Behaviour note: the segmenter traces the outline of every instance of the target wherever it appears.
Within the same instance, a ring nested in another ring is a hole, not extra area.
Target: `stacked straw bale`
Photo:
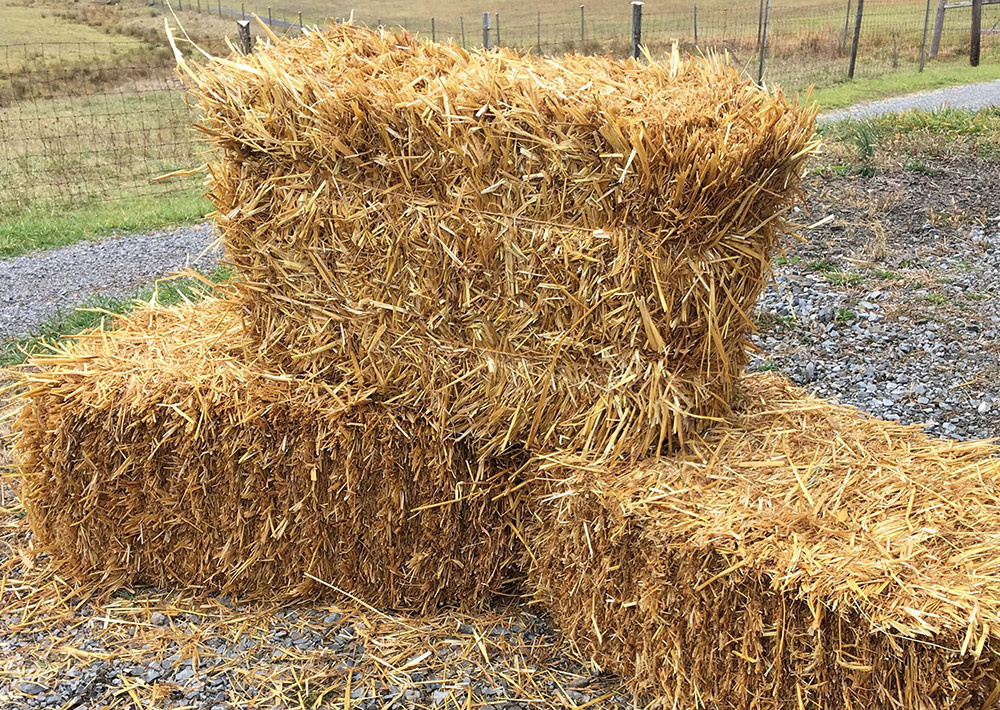
[[[603,467],[552,459],[538,483],[549,504],[534,507],[535,519],[526,531],[531,557],[530,586],[561,628],[608,669],[629,678],[636,690],[672,708],[902,708],[993,708],[1000,693],[1000,462],[991,443],[934,440],[914,429],[869,418],[850,408],[819,400],[773,376],[744,379],[732,422],[712,428],[687,454],[638,466]]]
[[[453,435],[475,432],[486,455],[515,444],[537,451],[571,450],[632,459],[683,443],[683,436],[726,413],[734,384],[744,367],[750,309],[769,277],[769,263],[813,143],[814,114],[753,86],[734,69],[708,61],[642,64],[597,57],[531,58],[506,49],[479,55],[397,34],[339,25],[235,59],[210,61],[198,70],[180,65],[205,117],[200,127],[214,146],[210,189],[229,256],[242,275],[243,310],[261,351],[287,369],[374,387],[379,399],[422,410],[435,425]]]
[[[113,332],[96,331],[50,355],[35,357],[32,368],[24,372],[15,451],[23,478],[22,495],[35,535],[81,580],[98,581],[104,589],[129,584],[205,589],[261,598],[298,597],[331,592],[311,576],[382,607],[425,609],[443,604],[473,607],[505,589],[520,549],[510,529],[519,516],[511,482],[516,469],[514,460],[479,459],[466,443],[442,441],[421,417],[370,405],[367,390],[275,374],[246,353],[242,321],[227,302],[213,299],[199,305],[141,311],[120,321]]]

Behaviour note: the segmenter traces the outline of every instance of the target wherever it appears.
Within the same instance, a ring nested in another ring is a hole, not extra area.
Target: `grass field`
[[[131,0],[113,6],[61,0],[0,0],[0,256],[124,229],[141,229],[198,219],[210,208],[200,193],[201,176],[151,183],[154,176],[199,165],[203,160],[189,124],[195,117],[184,105],[163,33],[164,7]],[[1000,34],[983,35],[983,66],[973,70],[967,65],[968,10],[950,10],[940,54],[923,73],[916,72],[925,7],[916,0],[869,0],[862,29],[856,81],[846,82],[848,55],[844,39],[846,1],[786,0],[774,4],[771,12],[765,82],[795,92],[815,86],[811,99],[830,109],[864,99],[1000,77]],[[542,7],[524,0],[493,0],[485,7],[471,0],[375,0],[352,12],[358,21],[374,25],[378,19],[430,36],[432,16],[436,38],[463,42],[471,48],[481,45],[481,12],[500,13],[500,26],[491,14],[491,41],[556,54],[567,51],[627,54],[630,4],[624,0],[586,2],[582,28],[579,1],[560,0]],[[657,57],[677,42],[688,53],[726,51],[732,62],[756,76],[758,1],[698,0],[698,43],[694,41],[694,5],[648,1],[644,9],[644,41]],[[290,22],[301,11],[307,25],[352,15],[350,3],[313,0],[254,0],[170,0],[179,22],[198,44],[215,53],[228,52],[223,38],[235,35],[235,20],[243,11]],[[984,29],[1000,24],[1000,5],[984,7]]]

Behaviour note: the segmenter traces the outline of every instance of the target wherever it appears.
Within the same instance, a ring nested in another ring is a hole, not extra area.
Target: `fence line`
[[[172,53],[165,47],[152,48],[135,39],[122,37],[101,43],[43,43],[0,46],[0,220],[27,209],[129,199],[200,189],[200,175],[151,184],[151,177],[203,163],[201,143],[191,125],[193,120],[172,70]],[[732,62],[754,77],[792,89],[844,80],[853,64],[859,77],[870,77],[902,70],[918,70],[931,54],[926,48],[929,8],[926,3],[910,8],[872,6],[859,0],[847,0],[844,7],[789,7],[763,0],[760,8],[682,8],[664,11],[639,2],[627,6],[622,18],[607,18],[581,5],[579,16],[562,22],[544,22],[541,11],[525,18],[500,16],[483,11],[481,38],[473,25],[466,28],[465,18],[427,18],[426,30],[411,18],[398,23],[378,18],[383,25],[407,25],[414,31],[475,48],[500,44],[554,54],[569,50],[637,56],[640,42],[656,57],[676,43],[690,52],[726,52]],[[937,46],[938,59],[968,56],[970,14],[950,16]],[[982,61],[997,60],[1000,5],[987,5],[983,11]],[[187,6],[231,18],[235,35],[237,17],[253,14],[249,8],[227,9],[220,0],[183,0]],[[287,20],[267,8],[260,15],[277,31],[296,32],[306,24],[299,12]],[[229,47],[221,39],[204,47],[212,53],[227,54]],[[245,32],[260,33],[256,23],[247,22]]]

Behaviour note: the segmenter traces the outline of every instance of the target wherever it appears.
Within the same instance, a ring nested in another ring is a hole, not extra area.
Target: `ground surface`
[[[806,205],[816,220],[831,214],[833,221],[811,232],[806,243],[793,245],[775,269],[778,289],[770,289],[762,301],[755,368],[777,370],[822,396],[853,405],[882,418],[926,425],[930,433],[958,439],[1000,437],[1000,196],[1000,178],[993,163],[962,158],[922,161],[921,170],[887,169],[868,179],[825,177],[813,180]]]
[[[844,109],[825,113],[821,119],[825,121],[837,121],[847,119],[861,119],[909,110],[931,111],[945,106],[957,108],[977,109],[1000,105],[1000,80],[976,83],[858,104]]]
[[[333,708],[552,708],[633,706],[616,679],[598,674],[540,618],[522,608],[493,610],[479,616],[450,612],[427,618],[385,614],[348,599],[276,609],[234,604],[226,598],[186,598],[154,590],[124,590],[111,599],[86,601],[86,592],[60,581],[35,551],[11,484],[0,488],[0,707],[7,708]],[[776,286],[762,298],[753,368],[780,371],[806,387],[885,418],[924,425],[932,434],[961,439],[1000,435],[1000,175],[994,118],[951,115],[935,119],[933,131],[908,129],[905,124],[859,124],[839,134],[808,180],[802,224],[824,221],[775,263]],[[36,318],[28,289],[47,294],[61,307],[70,307],[84,297],[84,286],[58,287],[59,278],[85,279],[91,270],[100,289],[128,290],[142,267],[159,274],[182,265],[210,239],[205,228],[80,245],[75,252],[52,252],[2,263],[21,283],[18,299],[0,302],[0,323]],[[48,268],[34,271],[40,258],[52,258]]]
[[[138,287],[164,275],[190,267],[209,272],[215,266],[220,255],[219,247],[214,246],[211,226],[206,224],[174,230],[81,242],[70,246],[0,261],[0,340],[26,334],[62,310],[76,307],[95,294],[118,298],[132,296]]]

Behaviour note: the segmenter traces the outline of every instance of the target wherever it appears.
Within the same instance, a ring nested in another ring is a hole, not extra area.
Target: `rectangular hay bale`
[[[468,442],[443,441],[424,420],[399,407],[385,408],[371,402],[368,390],[289,376],[265,367],[250,354],[240,318],[225,301],[214,299],[199,304],[140,311],[120,321],[114,331],[91,333],[49,355],[38,356],[23,374],[14,454],[23,479],[21,492],[36,539],[66,563],[70,575],[112,589],[125,583],[201,589],[253,598],[288,598],[332,593],[308,574],[380,607],[426,609],[440,605],[475,606],[509,586],[519,551],[508,528],[517,517],[517,497],[511,492],[516,460],[479,459]]]
[[[635,467],[604,467],[553,459],[544,466],[537,493],[544,499],[526,533],[532,560],[528,583],[557,624],[605,669],[623,675],[638,692],[669,708],[794,709],[943,708],[977,710],[994,706],[1000,692],[1000,462],[991,443],[935,440],[912,428],[872,419],[852,408],[821,401],[771,375],[745,379],[732,422],[711,429],[686,455]]]
[[[769,258],[788,227],[785,218],[813,146],[814,112],[760,89],[717,61],[620,62],[604,57],[535,58],[506,49],[480,54],[395,33],[338,25],[237,58],[179,67],[204,115],[199,127],[214,145],[209,187],[229,258],[241,274],[243,308],[261,349],[289,369],[362,380],[384,396],[419,408],[441,427],[476,431],[486,452],[495,453],[514,443],[545,452],[566,448],[610,457],[639,456],[671,447],[727,411],[733,384],[744,369],[751,308],[770,276]]]

